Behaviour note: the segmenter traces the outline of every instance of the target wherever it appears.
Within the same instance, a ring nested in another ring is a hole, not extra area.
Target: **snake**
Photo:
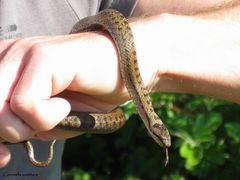
[[[133,34],[127,18],[117,10],[109,9],[105,10],[101,11],[95,15],[86,17],[77,22],[73,27],[70,34],[94,31],[102,31],[107,33],[112,39],[117,49],[119,59],[120,73],[132,101],[135,105],[140,116],[150,135],[155,141],[159,145],[165,150],[165,165],[169,162],[168,153],[168,149],[171,145],[171,138],[168,130],[157,114],[155,113],[148,90],[144,83],[140,74],[137,58],[136,46],[135,46]],[[88,133],[94,133],[105,134],[114,132],[123,126],[127,121],[121,108],[117,108],[108,113],[100,113],[72,112],[57,125],[56,128],[74,131],[78,131]],[[35,159],[32,145],[29,139],[28,141],[23,142],[28,151],[28,157],[32,164],[39,167],[43,167],[49,165],[53,158],[53,146],[56,140],[53,140],[49,148],[49,155],[47,161],[39,161]]]

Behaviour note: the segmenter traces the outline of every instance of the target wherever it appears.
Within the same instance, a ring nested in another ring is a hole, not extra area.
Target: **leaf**
[[[196,141],[203,142],[209,142],[213,141],[214,137],[213,134],[216,129],[221,125],[222,121],[222,117],[220,113],[214,112],[209,112],[211,113],[204,115],[206,114],[200,114],[197,118],[194,124],[193,125],[193,135]]]
[[[234,122],[229,122],[231,123],[226,123],[225,126],[224,126],[228,136],[233,140],[233,142],[237,144],[240,143],[240,123]]]
[[[206,158],[209,162],[219,165],[225,164],[224,163],[229,157],[229,156],[225,151],[224,146],[225,148],[224,141],[221,141],[219,142],[213,146],[212,146],[206,151],[205,156],[206,154]]]
[[[187,179],[183,176],[178,174],[171,173],[173,174],[171,174],[167,176],[162,177],[162,180],[170,180],[168,179],[173,180],[183,180]]]
[[[75,168],[73,168],[69,171],[67,173],[63,172],[63,174],[62,178],[65,179],[81,180],[89,180],[91,179],[91,175],[89,173],[84,171],[84,170],[74,167]]]
[[[168,118],[174,119],[175,117],[175,120],[177,115],[175,111],[171,109],[167,109],[166,111],[168,116]]]
[[[171,130],[171,134],[177,137],[182,139],[184,143],[185,141],[186,143],[195,145],[197,143],[195,142],[194,142],[193,138],[189,131],[185,128],[180,128],[182,129],[175,130]]]
[[[189,170],[194,170],[194,167],[198,165],[202,159],[203,157],[203,150],[201,146],[197,146],[197,147],[192,146],[189,144],[183,144],[180,148],[180,156],[186,159],[185,164],[185,168]]]
[[[140,180],[140,178],[135,177],[131,175],[129,175],[125,177],[124,176],[123,180]]]

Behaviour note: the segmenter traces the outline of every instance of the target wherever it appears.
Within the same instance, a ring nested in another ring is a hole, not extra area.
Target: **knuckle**
[[[11,110],[16,113],[21,113],[27,111],[24,105],[25,103],[26,105],[25,100],[27,98],[25,98],[21,96],[15,96],[17,95],[13,96],[12,95],[10,102]]]
[[[29,49],[29,53],[34,55],[35,54],[42,54],[45,50],[44,45],[41,43],[34,43],[34,45],[33,43]]]
[[[15,49],[25,49],[25,56],[29,57],[27,58],[31,58],[38,59],[36,58],[40,56],[40,57],[44,54],[47,49],[46,47],[45,49],[45,43],[40,41],[39,39],[29,38],[22,38],[24,39],[19,39],[15,41],[14,45],[12,46],[14,50]]]
[[[24,38],[20,39],[16,39],[14,42],[13,44],[12,42],[11,49],[15,50],[19,50],[22,51],[24,49],[28,48],[32,46],[32,43],[29,38]]]
[[[31,128],[38,132],[39,131],[48,131],[54,128],[55,126],[55,124],[50,121],[48,121],[48,119],[39,109],[34,102],[26,100],[31,98],[28,98],[20,96],[15,96],[13,97],[12,97],[10,102],[11,110],[27,123]]]

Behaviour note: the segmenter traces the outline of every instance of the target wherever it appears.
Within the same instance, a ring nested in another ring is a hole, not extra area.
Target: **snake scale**
[[[137,59],[136,49],[132,32],[127,20],[120,12],[111,9],[107,9],[94,16],[91,16],[84,18],[74,25],[71,33],[77,33],[91,31],[104,31],[108,33],[114,42],[119,54],[121,75],[130,96],[137,109],[137,110],[149,133],[156,142],[158,144],[164,148],[166,154],[165,165],[168,163],[168,148],[170,147],[171,143],[169,132],[159,117],[154,111],[148,91],[146,88],[140,75]],[[72,112],[58,124],[56,128],[78,131],[89,133],[111,133],[122,127],[125,122],[125,118],[121,109],[119,107],[108,114],[103,114]],[[46,166],[52,161],[53,155],[53,147],[55,140],[50,144],[50,151],[48,159],[45,161],[37,161],[34,157],[33,148],[30,141],[23,142],[27,149],[29,158],[33,165],[41,167]]]

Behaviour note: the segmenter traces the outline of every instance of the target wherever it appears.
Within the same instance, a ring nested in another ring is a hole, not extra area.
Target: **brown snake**
[[[131,29],[126,18],[122,14],[117,11],[108,9],[103,11],[96,15],[87,17],[79,21],[72,29],[71,33],[76,33],[89,31],[104,30],[111,36],[118,50],[120,59],[120,65],[121,75],[132,100],[136,106],[139,114],[152,138],[161,146],[165,149],[166,155],[165,164],[168,164],[168,148],[171,144],[170,136],[168,131],[159,117],[154,111],[148,91],[145,86],[142,79],[138,68],[136,50]],[[111,133],[122,127],[125,122],[125,118],[121,109],[117,109],[107,114],[99,114],[89,113],[91,114],[76,112],[71,112],[69,116],[64,119],[57,127],[58,128],[89,133]],[[47,166],[52,161],[53,155],[53,147],[55,140],[51,143],[49,156],[47,160],[40,162],[34,159],[34,155],[33,148],[30,141],[22,142],[27,146],[29,159],[36,166]]]

